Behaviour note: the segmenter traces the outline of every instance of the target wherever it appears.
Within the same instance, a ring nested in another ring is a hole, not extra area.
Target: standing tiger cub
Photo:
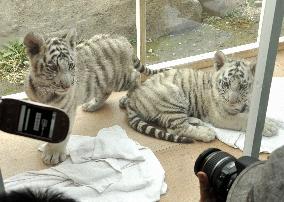
[[[221,51],[215,53],[215,72],[207,72],[190,69],[175,69],[163,72],[152,76],[142,84],[128,93],[128,95],[120,100],[120,107],[127,109],[128,119],[130,126],[139,132],[161,139],[174,142],[189,143],[195,140],[209,142],[215,138],[215,131],[211,128],[207,127],[203,122],[212,123],[215,127],[245,131],[247,122],[249,97],[251,93],[254,76],[255,64],[240,60],[228,60]],[[267,118],[262,135],[268,136],[272,136],[276,134],[278,130],[277,123]],[[167,130],[165,131],[157,128],[151,124],[155,124]]]
[[[125,38],[120,36],[98,35],[80,44],[76,45],[76,31],[72,30],[63,38],[58,37],[50,38],[45,40],[41,35],[33,33],[29,33],[24,37],[24,42],[30,62],[30,71],[25,84],[25,90],[28,96],[32,100],[54,106],[64,110],[69,116],[71,125],[69,130],[69,134],[73,125],[76,107],[82,103],[84,111],[93,112],[101,107],[112,91],[121,91],[130,89],[138,82],[140,73],[144,73],[148,75],[156,73],[158,71],[149,70],[143,66],[134,54],[132,46]],[[46,144],[43,153],[43,161],[47,164],[56,164],[65,160],[66,156],[65,149],[68,138],[64,142],[57,144]]]

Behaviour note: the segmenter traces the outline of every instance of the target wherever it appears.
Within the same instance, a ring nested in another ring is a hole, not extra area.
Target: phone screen
[[[54,130],[55,122],[57,116],[57,112],[53,111],[44,110],[37,107],[35,107],[28,105],[22,105],[20,110],[20,114],[18,122],[18,132],[29,134],[46,138],[52,139]]]

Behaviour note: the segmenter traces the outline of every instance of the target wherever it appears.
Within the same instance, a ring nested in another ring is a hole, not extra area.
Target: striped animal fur
[[[140,82],[140,72],[149,75],[157,73],[157,70],[151,70],[142,65],[137,57],[134,53],[133,48],[126,38],[121,36],[97,35],[88,40],[76,45],[76,31],[72,30],[64,37],[58,37],[50,38],[45,40],[41,35],[33,33],[29,33],[25,36],[24,41],[30,61],[30,72],[26,81],[25,90],[28,96],[31,100],[51,105],[59,108],[65,111],[70,117],[72,127],[77,106],[83,104],[82,108],[86,111],[92,112],[100,108],[113,91],[124,91],[132,88]],[[64,142],[56,145],[48,144],[43,158],[45,163],[54,165],[65,158],[64,151],[67,140]]]
[[[174,69],[152,76],[142,84],[131,91],[128,92],[128,95],[120,100],[120,106],[127,109],[128,120],[131,127],[143,134],[168,141],[184,143],[189,143],[195,140],[209,142],[215,138],[215,131],[211,128],[205,125],[205,122],[210,123],[217,127],[238,130],[245,130],[247,121],[249,96],[251,91],[253,82],[255,65],[245,60],[228,60],[222,52],[216,52],[215,57],[215,67],[217,71],[213,72],[207,72],[190,69]],[[264,135],[270,136],[276,134],[278,129],[275,123],[267,120],[265,126]],[[152,125],[157,125],[167,131],[156,128]]]

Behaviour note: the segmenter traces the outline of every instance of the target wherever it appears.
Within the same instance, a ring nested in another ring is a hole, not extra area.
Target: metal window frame
[[[5,193],[4,181],[3,180],[1,172],[1,168],[0,171],[0,195]]]
[[[245,139],[245,145],[243,154],[249,156],[258,157],[259,155],[260,148],[262,136],[262,131],[264,126],[269,95],[271,83],[277,52],[279,38],[280,36],[283,18],[284,0],[271,0],[267,1],[264,1],[264,10],[262,21],[259,42],[259,50],[257,59],[257,63],[255,75],[254,85],[252,94],[251,103],[248,121],[247,126],[247,131]]]
[[[247,132],[245,140],[244,155],[258,157],[260,149],[262,135],[261,134],[263,129],[268,101],[272,77],[276,58],[277,50],[279,42],[284,43],[284,37],[279,38],[282,25],[283,13],[280,12],[284,10],[284,0],[270,0],[268,1],[264,0],[262,6],[259,25],[257,42],[252,44],[248,44],[241,46],[231,48],[223,50],[225,54],[233,54],[244,51],[253,50],[258,50],[257,64],[256,69],[254,86],[252,94],[252,99],[251,103],[254,103],[250,110],[247,129]],[[146,4],[145,0],[136,0],[137,43],[137,49],[138,57],[141,57],[142,64],[146,64]],[[203,54],[160,63],[147,66],[153,69],[159,69],[173,67],[180,67],[187,64],[192,64],[198,61],[213,59],[213,52]]]
[[[137,38],[137,55],[140,60],[141,63],[145,65],[146,63],[146,0],[136,0],[136,20]]]

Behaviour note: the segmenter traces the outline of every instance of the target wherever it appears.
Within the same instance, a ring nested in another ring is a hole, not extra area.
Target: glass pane
[[[46,1],[28,0],[16,1],[2,0],[0,3],[0,8],[6,8],[0,10],[0,52],[0,95],[9,94],[23,90],[23,74],[27,69],[27,59],[24,52],[22,42],[23,38],[28,32],[32,31],[40,33],[46,36],[61,36],[67,33],[71,28],[77,26],[78,41],[89,38],[96,34],[107,33],[113,33],[126,36],[134,44],[136,40],[135,1],[129,0],[118,0],[114,1],[108,0],[88,0],[66,1]],[[11,42],[9,49],[2,49],[9,42]]]
[[[186,1],[176,0],[169,0],[165,1],[147,1],[147,63],[150,64],[196,55],[208,52],[256,42],[262,2],[254,0],[190,0]]]

